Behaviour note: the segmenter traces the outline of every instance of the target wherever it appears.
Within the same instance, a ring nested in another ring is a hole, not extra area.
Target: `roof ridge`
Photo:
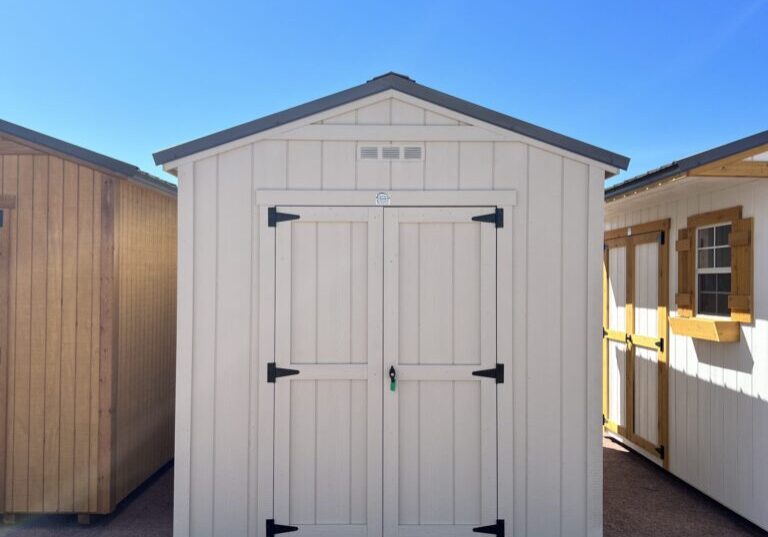
[[[389,71],[359,85],[232,127],[156,152],[153,156],[156,164],[160,165],[216,147],[295,121],[392,89],[458,113],[496,126],[617,168],[626,169],[630,161],[627,157],[547,129],[417,83],[407,76]]]

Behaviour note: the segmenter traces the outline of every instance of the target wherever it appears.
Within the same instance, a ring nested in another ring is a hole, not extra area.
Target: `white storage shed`
[[[768,531],[768,287],[765,277],[768,259],[768,130],[669,164],[606,189],[604,329],[604,409],[606,433],[618,437],[693,486]]]
[[[367,536],[600,535],[602,523],[602,462],[600,442],[600,286],[604,179],[629,163],[623,157],[420,85],[405,76],[389,73],[357,87],[157,153],[154,160],[179,178],[179,292],[176,457],[174,532],[176,536],[249,535]]]

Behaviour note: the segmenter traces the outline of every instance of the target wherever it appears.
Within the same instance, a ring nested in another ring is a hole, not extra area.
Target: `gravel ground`
[[[603,443],[604,463],[604,537],[672,537],[768,537],[767,533],[634,452],[629,451],[617,442],[606,438]]]
[[[768,534],[635,453],[629,451],[613,440],[605,439],[603,443],[605,484],[604,489],[604,537],[768,537]],[[90,526],[78,526],[75,515],[35,516],[18,517],[15,526],[0,526],[0,536],[37,537],[51,536],[90,537],[115,536],[172,537],[172,504],[173,468],[169,466],[160,471],[118,506],[116,512],[106,516],[93,516]]]
[[[131,536],[152,537],[172,537],[172,508],[173,468],[169,465],[159,471],[143,485],[119,504],[115,512],[105,516],[91,516],[91,524],[87,526],[78,525],[76,515],[17,516],[17,523],[12,526],[0,526],[0,536],[37,537],[58,536],[81,537],[100,537],[104,536],[125,537]]]

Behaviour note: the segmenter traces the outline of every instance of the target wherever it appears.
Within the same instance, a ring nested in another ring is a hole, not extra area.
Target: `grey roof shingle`
[[[419,84],[404,75],[390,72],[376,77],[361,85],[273,114],[154,153],[155,162],[159,165],[270,129],[391,89],[396,90],[456,112],[514,132],[621,169],[627,169],[629,158],[492,110]]]

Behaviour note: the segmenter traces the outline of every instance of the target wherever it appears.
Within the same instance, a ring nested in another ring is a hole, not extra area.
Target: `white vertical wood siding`
[[[180,220],[179,283],[178,395],[175,536],[254,535],[263,530],[264,521],[255,519],[257,468],[256,438],[259,390],[267,384],[259,376],[258,334],[266,312],[259,310],[258,227],[263,224],[253,210],[254,189],[442,189],[515,189],[519,203],[504,222],[512,228],[512,245],[499,244],[499,262],[514,273],[512,326],[498,327],[499,349],[514,349],[505,386],[511,386],[510,395],[499,396],[500,413],[505,405],[514,418],[514,430],[500,438],[499,473],[514,481],[514,494],[499,499],[511,535],[600,535],[602,531],[602,460],[599,436],[600,420],[600,277],[603,169],[560,152],[518,142],[452,142],[424,140],[424,160],[412,162],[358,161],[356,141],[276,140],[261,141],[179,166],[179,216]],[[325,119],[324,123],[345,124],[460,125],[457,119],[394,99]],[[314,388],[308,384],[291,394],[298,405]],[[476,398],[471,385],[460,397]],[[404,385],[403,398],[413,395]]]
[[[669,443],[670,471],[733,510],[768,530],[768,282],[763,276],[768,270],[768,184],[762,180],[729,186],[727,181],[721,181],[719,186],[684,188],[682,184],[663,197],[643,202],[639,200],[612,208],[609,203],[606,230],[671,217],[670,241],[676,240],[678,228],[685,227],[688,215],[742,205],[744,217],[755,217],[754,250],[754,289],[755,323],[742,326],[740,342],[736,344],[719,344],[675,335],[670,331],[669,354]],[[669,302],[672,315],[677,284],[677,257],[673,249],[670,253],[669,277]],[[707,179],[696,179],[705,184]]]

